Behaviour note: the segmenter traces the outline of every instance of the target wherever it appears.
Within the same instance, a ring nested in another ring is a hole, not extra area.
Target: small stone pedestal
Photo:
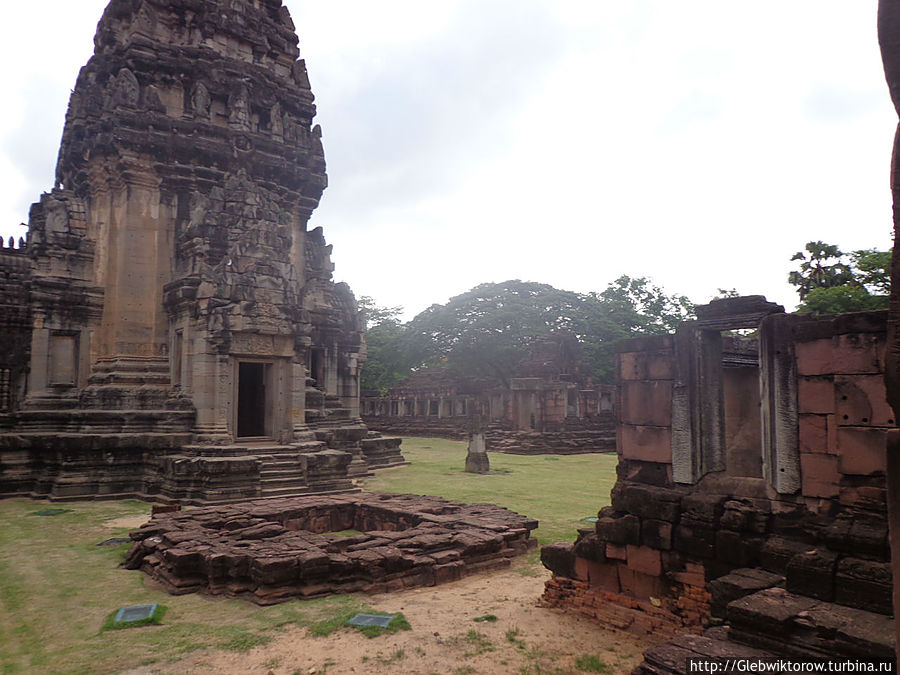
[[[481,423],[480,416],[476,416],[471,419],[468,447],[465,466],[465,472],[484,474],[489,473],[490,469],[489,459],[487,453],[485,438]]]

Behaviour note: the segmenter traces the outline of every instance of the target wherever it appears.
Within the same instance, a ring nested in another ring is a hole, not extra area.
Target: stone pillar
[[[45,314],[34,310],[33,328],[31,339],[31,366],[28,376],[28,386],[29,396],[39,395],[46,392],[48,383],[49,337],[50,331],[45,327]]]
[[[167,351],[167,317],[162,305],[161,290],[171,277],[172,221],[160,198],[160,180],[153,168],[150,158],[131,156],[119,160],[122,171],[118,176],[121,180],[112,191],[105,244],[107,265],[105,271],[106,291],[104,295],[99,344],[99,357],[107,359],[127,359],[131,357],[164,357]],[[92,214],[93,218],[106,219],[104,214]],[[102,209],[108,205],[101,202],[98,206]]]

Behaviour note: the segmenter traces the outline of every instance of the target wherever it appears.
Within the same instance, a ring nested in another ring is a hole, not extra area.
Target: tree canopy
[[[790,261],[800,261],[799,269],[791,271],[787,280],[796,287],[801,301],[796,311],[813,314],[831,314],[887,308],[890,289],[891,251],[882,251],[875,249],[863,249],[846,254],[838,247],[821,241],[807,242],[804,251],[796,252]]]
[[[450,368],[462,375],[507,383],[536,341],[561,332],[574,336],[582,351],[582,358],[598,381],[613,381],[613,343],[633,335],[669,332],[681,321],[692,316],[693,306],[684,296],[670,296],[647,279],[622,276],[601,292],[584,294],[558,289],[546,284],[516,280],[482,284],[441,304],[432,305],[403,326],[396,322],[397,308],[377,308],[369,298],[363,298],[360,304],[381,321],[370,327],[367,336],[369,359],[363,370],[363,387],[384,391],[415,369],[426,367]]]

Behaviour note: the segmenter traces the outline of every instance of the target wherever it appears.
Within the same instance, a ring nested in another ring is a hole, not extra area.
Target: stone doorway
[[[237,383],[238,395],[236,435],[238,438],[259,437],[272,437],[271,410],[269,399],[271,372],[271,363],[245,361],[238,363],[238,374]]]

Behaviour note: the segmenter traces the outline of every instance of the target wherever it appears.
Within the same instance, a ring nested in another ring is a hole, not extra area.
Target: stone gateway
[[[332,281],[331,251],[320,228],[306,227],[327,183],[320,127],[312,125],[316,109],[292,20],[280,0],[112,0],[97,27],[94,55],[81,71],[71,97],[57,164],[56,186],[31,208],[27,245],[0,251],[0,292],[5,343],[0,353],[0,495],[26,494],[64,498],[131,495],[183,501],[205,502],[352,489],[351,477],[374,467],[402,463],[398,439],[375,438],[359,420],[358,375],[366,353],[361,321],[351,289]]]

